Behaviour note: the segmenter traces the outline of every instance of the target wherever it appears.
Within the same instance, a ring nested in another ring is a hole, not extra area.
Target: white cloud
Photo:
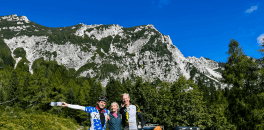
[[[159,0],[158,5],[159,8],[162,8],[164,4],[165,5],[168,5],[170,1],[171,0]]]
[[[257,39],[258,44],[261,45],[262,45],[262,44],[264,41],[263,42],[264,34],[264,33],[260,35]]]
[[[258,5],[256,6],[251,6],[251,8],[246,10],[245,13],[251,13],[256,10],[258,9]]]

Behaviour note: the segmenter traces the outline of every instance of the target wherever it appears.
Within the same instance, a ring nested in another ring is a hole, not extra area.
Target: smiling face
[[[116,103],[112,103],[111,105],[111,109],[113,112],[117,112],[118,108],[119,108]]]
[[[130,101],[130,97],[127,97],[129,96],[125,94],[125,95],[122,96],[122,100],[125,105],[129,105]]]
[[[106,104],[106,102],[105,101],[97,101],[97,103],[102,110],[105,106]]]

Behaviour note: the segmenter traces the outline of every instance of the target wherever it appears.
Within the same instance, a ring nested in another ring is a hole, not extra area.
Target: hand
[[[110,120],[110,116],[108,114],[107,116],[107,120],[109,121]]]
[[[61,103],[64,104],[59,106],[68,107],[68,104],[64,102]]]
[[[124,107],[124,104],[121,104],[121,107]]]

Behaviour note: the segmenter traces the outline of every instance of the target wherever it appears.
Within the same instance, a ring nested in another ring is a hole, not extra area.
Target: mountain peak
[[[158,31],[154,26],[153,24],[149,24],[145,26],[152,28],[150,29],[154,29]]]
[[[165,81],[173,82],[182,74],[188,79],[193,79],[199,75],[205,75],[209,77],[212,76],[219,78],[222,76],[213,71],[218,68],[218,63],[209,59],[202,57],[200,59],[195,57],[189,57],[185,58],[178,48],[173,44],[169,35],[165,35],[160,32],[151,24],[125,28],[117,24],[101,25],[103,24],[86,25],[82,23],[71,27],[55,28],[44,27],[33,22],[26,24],[25,23],[29,22],[26,16],[9,15],[7,16],[0,17],[0,22],[4,22],[0,28],[0,33],[4,34],[4,41],[10,49],[11,53],[18,48],[24,49],[26,58],[30,63],[28,63],[30,72],[34,73],[31,67],[34,61],[42,57],[46,60],[54,60],[68,68],[74,68],[76,71],[75,75],[94,77],[102,82],[102,85],[105,86],[110,77],[119,78],[129,78],[139,76],[151,81],[158,79]],[[26,25],[19,25],[15,22],[20,22]],[[20,62],[18,58],[16,59],[16,64]],[[12,58],[16,55],[12,54]],[[193,73],[197,71],[197,75]],[[204,79],[209,79],[205,77]]]
[[[0,17],[2,20],[13,21],[17,21],[19,25],[20,24],[24,24],[20,22],[30,23],[28,22],[30,22],[26,16],[17,16],[17,14],[11,14],[13,15],[9,15],[1,17]]]
[[[113,24],[107,25],[101,25],[103,24],[97,25],[98,24],[92,25],[88,25],[82,24],[81,28],[80,28],[76,31],[75,35],[80,36],[82,36],[82,38],[85,34],[90,37],[90,36],[94,36],[97,40],[102,40],[100,39],[110,36],[108,35],[114,36],[123,32],[122,27],[123,29],[123,27],[117,24],[118,25]]]

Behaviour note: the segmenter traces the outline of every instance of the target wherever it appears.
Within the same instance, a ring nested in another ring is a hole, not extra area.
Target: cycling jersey
[[[91,125],[90,130],[105,130],[106,126],[106,122],[105,124],[103,127],[100,120],[100,114],[98,110],[97,111],[96,107],[85,107],[85,112],[86,112],[90,113],[91,121]],[[108,111],[110,110],[104,109],[105,110],[104,114],[105,118],[105,123],[107,118],[107,116],[110,112]]]
[[[68,104],[69,109],[70,108],[82,110],[89,113],[91,118],[91,126],[89,130],[105,130],[106,128],[107,116],[110,112],[109,110],[105,109],[103,110],[105,111],[101,111],[104,113],[105,120],[105,122],[104,126],[102,126],[100,118],[100,114],[98,110],[97,111],[96,107],[85,107],[77,105],[74,105]]]
[[[129,127],[129,129],[137,129],[137,126],[136,115],[138,115],[141,121],[142,122],[143,122],[143,118],[140,112],[140,107],[139,109],[138,105],[128,105],[130,106],[126,107],[125,106],[121,108],[119,112],[122,114],[122,123],[124,127]]]

